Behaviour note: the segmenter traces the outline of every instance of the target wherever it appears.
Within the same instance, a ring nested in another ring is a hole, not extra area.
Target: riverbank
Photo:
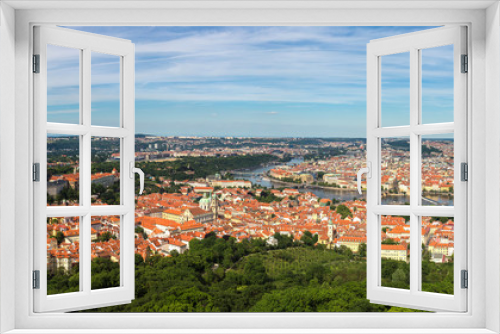
[[[331,190],[337,192],[337,191],[344,192],[357,192],[357,188],[343,188],[333,187],[323,186],[307,183],[299,183],[282,181],[278,179],[272,177],[268,174],[263,175],[263,177],[265,177],[269,179],[269,181],[274,182],[272,183],[282,184],[292,188],[297,187],[301,189],[314,189]],[[363,189],[363,193],[367,190]]]
[[[307,188],[311,188],[327,190],[341,191],[341,192],[345,191],[346,192],[357,192],[357,188],[346,188],[332,187],[316,185],[312,184],[311,186],[309,183]],[[364,187],[361,192],[366,193],[366,189]]]
[[[452,198],[454,197],[454,195],[447,192],[438,192],[434,193],[424,192],[423,191],[422,196],[438,196]],[[408,194],[398,193],[394,193],[385,192],[381,193],[382,198],[383,197],[389,196],[394,197],[398,197],[398,196],[402,197],[406,197],[410,195]]]
[[[301,184],[280,181],[272,179],[267,176],[268,171],[278,165],[272,164],[265,167],[261,167],[248,170],[236,177],[252,182],[252,184],[268,188],[287,187],[296,188],[301,193],[310,192],[321,198],[335,199],[342,202],[362,198],[366,198],[366,194],[365,190],[361,196],[356,189],[341,188],[327,187],[315,185],[310,185],[306,188],[299,187]],[[402,205],[409,201],[409,197],[400,195],[394,196],[394,194],[388,194],[381,199],[381,204],[386,205],[393,205],[397,204]],[[432,205],[453,205],[453,200],[447,197],[435,196],[429,196]],[[303,159],[295,158],[284,165],[292,166],[303,162]]]
[[[274,161],[262,163],[256,166],[248,168],[236,169],[228,171],[228,173],[235,175],[245,175],[250,174],[254,175],[254,171],[258,169],[263,169],[269,167],[275,167],[281,165],[285,165],[294,159],[291,160],[287,162],[279,161]],[[267,175],[263,175],[261,176],[265,176]]]

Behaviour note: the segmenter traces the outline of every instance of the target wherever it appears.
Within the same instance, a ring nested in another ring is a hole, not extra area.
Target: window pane
[[[454,219],[451,217],[422,217],[422,291],[449,294],[454,294],[454,267],[453,263],[454,243]]]
[[[453,206],[454,200],[454,134],[444,134],[442,135],[432,135],[422,136],[422,199],[422,205],[437,206]]]
[[[383,127],[394,126],[402,126],[410,124],[410,59],[409,52],[404,53],[381,56],[381,115]]]
[[[100,216],[98,217],[92,217],[91,226],[91,256],[92,260],[91,269],[91,285],[93,290],[120,286],[120,238],[121,216]]]
[[[403,289],[409,289],[410,275],[410,263],[409,265],[410,253],[409,243],[410,237],[410,224],[409,217],[393,216],[381,216],[381,285],[385,287],[391,287]]]
[[[398,138],[381,138],[381,192],[382,196],[381,203],[385,205],[409,205],[410,199],[410,142],[409,137],[402,137]]]
[[[122,57],[94,52],[92,52],[91,68],[92,74],[92,90],[91,88],[92,104],[91,120],[92,125],[120,127],[120,81],[121,69],[120,58]]]
[[[434,48],[421,50],[422,88],[422,108],[422,123],[431,123],[454,122],[454,70],[453,45],[448,45]]]
[[[121,141],[119,138],[97,137],[92,137],[92,141],[91,146],[92,150],[91,185],[92,205],[120,205],[120,147]]]
[[[79,266],[79,230],[80,217],[49,217],[47,220],[47,294],[50,295],[72,292],[80,291]]]
[[[79,205],[80,202],[79,197],[80,182],[79,165],[80,136],[58,136],[50,133],[47,138],[47,206],[70,206]]]
[[[58,46],[51,45],[47,45],[47,122],[79,124],[80,120],[80,58],[81,50]]]

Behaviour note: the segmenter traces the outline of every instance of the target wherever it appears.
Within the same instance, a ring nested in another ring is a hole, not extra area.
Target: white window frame
[[[34,91],[34,148],[34,162],[39,164],[39,175],[40,181],[33,184],[34,218],[34,269],[39,271],[40,275],[39,289],[34,290],[34,312],[69,311],[128,303],[135,298],[134,293],[134,230],[135,212],[133,167],[135,158],[135,108],[134,86],[135,48],[131,41],[56,27],[34,26],[34,53],[39,55],[39,73],[33,75]],[[41,217],[79,217],[79,291],[47,296],[47,259],[46,220]],[[47,45],[71,48],[79,53],[80,73],[79,83],[80,97],[79,124],[68,124],[47,122],[47,84],[48,68]],[[47,206],[47,134],[72,135],[79,137],[79,153],[80,174],[79,183],[80,200],[78,206]],[[113,215],[120,216],[120,231],[119,235],[120,247],[120,286],[111,288],[91,290],[91,221],[92,217]],[[119,85],[120,89],[119,104],[119,127],[94,126],[91,120],[91,88],[92,84],[91,57],[94,52],[116,56],[119,60]],[[116,138],[120,143],[120,205],[91,206],[91,141],[94,136]]]
[[[466,310],[467,290],[461,287],[461,270],[467,270],[466,230],[467,226],[467,182],[461,180],[461,163],[467,163],[467,77],[469,73],[461,73],[461,56],[467,54],[466,27],[457,25],[437,28],[373,40],[367,46],[367,161],[372,170],[367,182],[367,298],[372,302],[388,305],[400,306],[432,311],[439,310],[462,312]],[[414,246],[410,251],[410,289],[398,289],[381,286],[381,217],[386,215],[402,215],[410,217],[410,245],[421,245],[421,217],[426,216],[454,217],[455,224],[454,235],[455,244],[454,259],[454,291],[451,295],[426,292],[421,290],[422,280],[422,252],[416,251]],[[422,54],[421,50],[430,49],[445,45],[453,45],[453,90],[454,108],[452,122],[428,124],[422,123]],[[454,134],[454,206],[422,206],[421,169],[422,136],[428,134]],[[408,137],[410,144],[410,205],[381,205],[381,140],[395,137]],[[384,56],[404,53],[409,53],[409,125],[383,127],[382,94],[382,60]]]
[[[499,154],[486,154],[486,152],[500,152],[499,117],[500,65],[500,43],[498,1],[480,2],[469,1],[397,2],[371,1],[369,8],[366,2],[341,1],[321,3],[303,1],[254,3],[244,2],[234,4],[211,1],[203,3],[204,9],[195,6],[200,3],[154,2],[122,2],[122,6],[133,6],[144,10],[112,8],[118,4],[104,1],[60,2],[30,2],[4,1],[1,5],[0,38],[3,44],[0,48],[0,96],[0,130],[0,150],[1,203],[0,220],[0,318],[2,331],[12,330],[16,333],[36,333],[50,328],[52,332],[71,333],[84,328],[93,333],[110,332],[138,333],[157,329],[163,332],[246,332],[250,329],[269,332],[319,332],[384,333],[428,332],[437,333],[492,333],[500,331],[500,282],[499,239],[500,199]],[[78,25],[375,25],[429,25],[466,24],[469,29],[470,75],[468,79],[469,93],[469,130],[470,178],[468,195],[471,200],[469,210],[469,267],[468,313],[396,314],[331,313],[327,314],[87,314],[33,314],[31,279],[32,260],[29,255],[31,240],[32,203],[27,199],[32,191],[31,172],[32,113],[30,61],[32,41],[32,27],[36,24]],[[15,200],[7,199],[15,185]],[[15,91],[15,98],[4,96]],[[26,8],[14,11],[10,6]],[[490,260],[486,267],[486,249]],[[12,134],[16,142],[12,146]]]

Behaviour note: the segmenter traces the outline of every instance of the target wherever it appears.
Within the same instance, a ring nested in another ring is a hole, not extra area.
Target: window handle
[[[363,195],[362,194],[361,183],[362,174],[367,174],[367,179],[370,179],[371,177],[371,162],[367,162],[367,167],[359,169],[357,173],[357,186],[359,194]]]
[[[140,180],[140,189],[139,194],[142,194],[144,189],[144,178],[145,180],[144,172],[139,168],[134,167],[134,162],[130,162],[130,176],[133,180],[134,179],[134,175],[135,173],[139,174]]]

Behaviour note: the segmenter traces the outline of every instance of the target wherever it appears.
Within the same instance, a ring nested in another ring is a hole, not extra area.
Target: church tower
[[[328,235],[329,241],[332,242],[334,237],[334,226],[331,220],[329,220],[328,225],[328,233],[327,231]]]
[[[212,194],[211,203],[211,208],[214,216],[213,220],[215,221],[213,222],[217,222],[218,216],[218,211],[219,203],[217,195],[214,193]]]

